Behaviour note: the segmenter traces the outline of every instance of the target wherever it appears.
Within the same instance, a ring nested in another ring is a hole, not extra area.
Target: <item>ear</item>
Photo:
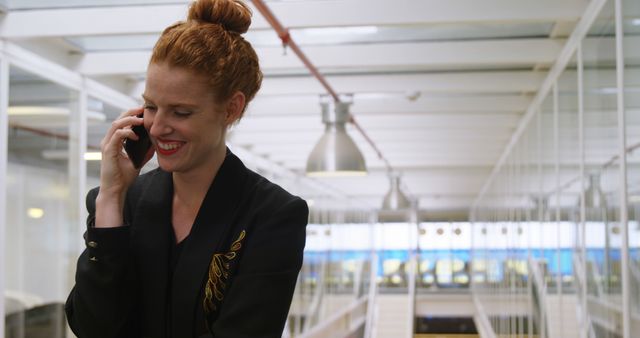
[[[236,91],[228,101],[226,107],[225,124],[228,126],[237,121],[242,115],[246,100],[245,96],[241,91]]]

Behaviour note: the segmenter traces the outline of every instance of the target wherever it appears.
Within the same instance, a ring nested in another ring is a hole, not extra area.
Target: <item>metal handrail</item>
[[[413,337],[414,333],[415,318],[416,286],[416,279],[417,257],[418,259],[417,253],[413,253],[409,259],[409,272],[407,276],[408,280],[409,311],[408,326],[409,337]]]
[[[351,336],[355,330],[357,330],[365,321],[366,315],[361,316],[357,316],[358,313],[365,312],[369,301],[368,296],[363,296],[346,307],[328,318],[320,324],[305,332],[298,337],[303,338],[309,338],[332,337],[338,338]]]
[[[365,327],[364,334],[364,338],[368,338],[375,337],[375,328],[374,323],[376,323],[376,305],[378,289],[377,288],[377,270],[378,266],[379,258],[376,252],[372,252],[371,257],[371,264],[369,286],[369,290],[368,297],[369,299],[367,309]]]
[[[588,289],[587,281],[582,277],[587,275],[586,274],[583,269],[582,261],[585,257],[574,255],[573,258],[573,262],[575,279],[578,283],[580,288]],[[583,316],[583,320],[586,325],[587,330],[587,334],[589,338],[596,338],[595,333],[595,329],[590,315],[589,314],[588,309],[581,309]],[[582,307],[583,302],[579,302],[580,306]],[[582,298],[582,293],[578,293]]]
[[[601,275],[597,265],[594,261],[592,265],[591,263],[591,274],[596,286],[597,296],[600,297],[605,294],[604,289],[600,282],[598,281],[602,278],[600,278]],[[586,257],[583,258],[586,260]]]
[[[476,314],[474,316],[474,321],[476,325],[481,337],[492,338],[498,338],[490,322],[487,314],[478,296],[473,294],[473,302],[476,310]]]
[[[591,320],[589,320],[589,324],[588,331],[589,338],[596,338],[595,331],[595,329]]]
[[[320,271],[317,286],[313,297],[306,314],[306,320],[303,326],[302,332],[308,331],[311,327],[314,318],[318,316],[322,299],[324,294],[326,269],[328,264],[324,259],[320,265]]]
[[[631,273],[631,275],[635,280],[636,282],[640,283],[640,268],[633,263],[633,261],[630,261],[628,265],[629,265],[629,269]]]
[[[541,337],[545,338],[548,337],[546,323],[547,325],[546,316],[546,302],[547,286],[542,273],[539,268],[539,263],[531,258],[529,260],[529,265],[532,277],[532,287],[537,286],[535,289],[538,300],[539,312],[537,312],[540,323],[540,329]]]

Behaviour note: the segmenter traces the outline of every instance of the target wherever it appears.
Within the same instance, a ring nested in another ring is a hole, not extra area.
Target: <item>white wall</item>
[[[5,282],[7,290],[24,292],[38,296],[45,302],[65,300],[72,284],[71,276],[83,240],[77,226],[70,224],[67,205],[69,197],[68,181],[67,174],[58,170],[8,163],[7,189],[6,242],[4,257],[6,266]],[[43,213],[42,218],[34,218],[27,213],[30,208],[42,209]],[[89,179],[88,187],[97,186],[97,179]]]

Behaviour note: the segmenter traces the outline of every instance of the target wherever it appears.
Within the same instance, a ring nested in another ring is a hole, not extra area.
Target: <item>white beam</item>
[[[15,11],[8,13],[4,18],[0,27],[0,36],[11,39],[24,38],[99,35],[140,34],[158,33],[171,24],[186,17],[187,5],[158,5],[156,6],[130,6],[54,9]]]
[[[327,80],[338,93],[398,93],[402,94],[415,92],[432,93],[505,93],[535,92],[542,82],[546,74],[542,72],[518,71],[493,71],[489,72],[464,72],[417,74],[413,73],[403,74],[361,75],[326,76]],[[311,95],[322,94],[327,92],[313,76],[270,77],[266,76],[263,81],[259,94],[263,96],[278,95]],[[131,96],[138,97],[143,93],[146,81],[140,81],[131,92]]]
[[[77,62],[73,68],[79,73],[90,76],[116,75],[137,74],[141,74],[146,73],[147,68],[151,55],[151,51],[127,51],[125,52],[116,51],[112,52],[94,52],[78,57]]]
[[[386,93],[390,92],[407,93],[415,91],[427,93],[497,93],[534,92],[544,78],[544,73],[503,71],[494,72],[479,72],[411,74],[370,75],[348,76],[326,76],[327,80],[337,92],[346,93]],[[261,95],[306,94],[312,94],[325,93],[324,89],[314,77],[307,77],[290,78],[282,77],[268,77],[263,80],[263,84],[260,91]]]
[[[557,56],[564,42],[563,40],[539,39],[512,39],[507,40],[454,41],[444,42],[397,43],[377,44],[310,46],[303,47],[305,54],[320,70],[324,68],[336,69],[351,68],[375,70],[413,71],[418,70],[430,70],[464,66],[492,67],[499,65],[508,67],[529,66],[540,63],[552,63]],[[91,76],[113,74],[139,74],[145,72],[151,52],[129,51],[127,52],[95,52],[84,55],[78,63],[76,70],[83,74]],[[264,73],[289,70],[303,69],[303,64],[293,52],[283,55],[282,47],[262,47],[256,49]]]
[[[291,28],[342,26],[440,24],[466,23],[573,21],[577,20],[589,1],[583,0],[551,0],[521,1],[516,5],[510,0],[398,0],[391,2],[383,1],[352,0],[347,1],[270,2],[269,7],[285,26]],[[7,38],[29,38],[63,36],[138,34],[159,33],[167,26],[186,17],[187,7],[186,5],[162,5],[80,8],[19,11],[11,12],[4,18],[0,32],[0,36]],[[252,29],[270,29],[270,27],[255,8]]]
[[[462,141],[480,142],[489,141],[507,141],[513,129],[507,128],[503,128],[496,130],[481,130],[473,133],[463,130],[431,130],[427,132],[420,130],[409,130],[399,133],[394,130],[381,130],[369,133],[368,134],[376,143],[402,141],[410,140],[419,143],[445,142]],[[305,142],[313,144],[319,139],[320,134],[316,134],[305,131],[293,131],[285,134],[270,132],[234,133],[230,134],[231,140],[237,144],[272,143],[284,143]],[[358,133],[351,132],[351,135],[360,147],[369,147],[363,138],[360,143],[361,137]]]
[[[390,157],[389,160],[393,162],[396,170],[404,166],[419,166],[424,163],[428,163],[439,162],[440,165],[448,164],[469,163],[489,165],[491,161],[495,161],[499,157],[500,153],[498,152],[490,154],[479,153],[471,154],[446,154],[442,153],[425,154],[418,156],[415,154],[405,154],[401,156]],[[294,164],[304,162],[305,164],[308,158],[308,154],[291,154],[281,153],[279,154],[273,154],[267,158],[276,162],[290,163]],[[375,163],[381,163],[376,154],[364,154],[365,159],[368,164]]]
[[[469,195],[475,194],[483,182],[484,175],[486,175],[488,170],[484,169],[468,168],[458,168],[452,172],[450,169],[430,168],[425,168],[421,174],[414,174],[410,171],[402,173],[402,182],[409,187],[412,194],[440,194],[452,196]],[[383,171],[370,171],[368,176],[355,178],[341,177],[327,178],[326,181],[341,187],[351,195],[377,195],[380,199],[388,189],[389,183],[387,173]]]
[[[358,123],[366,130],[414,130],[419,129],[427,132],[434,129],[467,130],[471,132],[483,129],[514,128],[520,119],[517,115],[497,114],[475,114],[425,115],[410,115],[399,118],[393,115],[384,116],[380,115],[363,115],[358,118]],[[261,131],[269,131],[276,132],[302,130],[317,130],[322,131],[324,128],[318,116],[306,115],[290,116],[247,117],[234,128],[242,133]]]
[[[379,144],[379,148],[385,153],[413,153],[414,155],[422,153],[427,153],[444,149],[451,152],[465,152],[469,153],[476,152],[499,152],[503,150],[504,145],[497,142],[491,143],[475,143],[471,142],[461,143],[449,143],[448,141],[444,147],[442,143],[418,143],[409,141],[407,142],[398,142]],[[273,144],[257,143],[249,147],[253,153],[263,155],[273,153],[280,153],[287,152],[303,154],[309,154],[315,144],[312,143],[308,144],[303,143]],[[360,150],[364,152],[369,151],[374,152],[370,147]]]
[[[480,158],[457,157],[453,158],[436,157],[426,158],[406,158],[402,160],[395,160],[393,163],[394,168],[401,171],[405,168],[421,167],[426,168],[457,167],[484,167],[492,165],[495,162],[498,155],[493,158],[488,157]],[[272,160],[294,170],[305,170],[307,157],[305,157],[294,159],[281,161],[277,158]],[[368,169],[376,169],[386,168],[385,163],[374,157],[365,159]]]
[[[406,93],[419,92],[435,94],[468,93],[509,93],[536,92],[546,76],[546,72],[518,71],[486,71],[484,72],[458,72],[444,73],[361,75],[346,75],[326,76],[327,80],[338,93]],[[270,77],[266,76],[263,81],[259,94],[260,96],[293,95],[311,95],[322,94],[327,92],[313,76],[294,76]],[[611,70],[599,69],[585,71],[585,89],[615,88],[615,72]],[[561,91],[576,90],[575,71],[565,71],[559,82]],[[626,85],[640,86],[640,69],[630,67],[624,70],[628,74],[625,78]],[[137,83],[130,92],[131,97],[140,97],[144,90],[145,84],[144,80]]]
[[[399,115],[410,114],[466,112],[473,113],[507,113],[511,114],[521,112],[525,110],[530,101],[529,96],[517,95],[479,95],[457,96],[423,96],[414,101],[408,100],[402,96],[396,97],[391,96],[376,98],[354,95],[354,103],[349,111],[355,116],[366,115],[389,114]],[[316,115],[320,122],[321,110],[318,96],[280,97],[275,96],[265,97],[258,96],[249,106],[246,115],[250,116],[281,115]]]
[[[6,42],[3,52],[10,64],[26,71],[37,75],[52,82],[73,90],[80,91],[85,85],[89,95],[106,103],[120,109],[128,109],[138,104],[135,100],[128,96],[101,84],[94,80],[85,78],[80,74],[41,57],[38,55],[10,42]]]
[[[398,72],[455,69],[467,67],[527,67],[541,64],[550,65],[556,60],[565,41],[561,39],[511,39],[507,40],[488,40],[375,44],[312,46],[303,47],[305,54],[321,71],[326,70],[394,71]],[[74,69],[82,74],[93,76],[120,74],[138,75],[145,73],[151,53],[147,51],[125,51],[121,52],[100,52],[88,53],[79,59]],[[256,49],[261,61],[261,67],[266,74],[287,71],[296,71],[305,72],[301,61],[292,53],[282,54],[282,47],[262,47]],[[615,61],[615,40],[611,38],[589,38],[584,41],[585,63],[609,61]],[[629,37],[624,40],[627,60],[640,58],[640,37]]]

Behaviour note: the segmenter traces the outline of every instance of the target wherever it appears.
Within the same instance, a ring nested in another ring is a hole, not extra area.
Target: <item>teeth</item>
[[[162,143],[158,142],[159,149],[160,148],[164,150],[173,150],[179,148],[181,145],[177,143]]]

